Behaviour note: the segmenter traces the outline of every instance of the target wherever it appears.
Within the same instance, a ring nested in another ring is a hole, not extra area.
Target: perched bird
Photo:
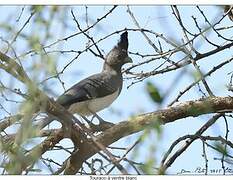
[[[121,69],[124,64],[128,63],[132,63],[132,59],[128,55],[128,35],[127,31],[121,34],[120,40],[116,46],[107,54],[103,67],[102,72],[93,75],[82,80],[73,86],[65,92],[60,96],[58,97],[57,102],[66,108],[70,113],[74,114],[76,113],[83,116],[95,115],[99,111],[110,106],[113,102],[119,95],[122,89],[123,80],[122,75]]]

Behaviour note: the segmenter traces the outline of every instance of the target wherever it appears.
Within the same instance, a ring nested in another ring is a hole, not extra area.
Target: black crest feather
[[[127,31],[123,33],[122,32],[120,39],[119,43],[118,41],[118,46],[121,47],[121,48],[126,50],[127,52],[128,48],[128,32]]]

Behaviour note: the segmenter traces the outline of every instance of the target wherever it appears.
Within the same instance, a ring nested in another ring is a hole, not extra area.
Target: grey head
[[[122,32],[120,39],[120,40],[116,46],[107,54],[105,61],[103,70],[112,69],[118,72],[120,72],[123,65],[127,63],[132,63],[132,59],[128,56],[128,35],[127,31],[123,33]]]

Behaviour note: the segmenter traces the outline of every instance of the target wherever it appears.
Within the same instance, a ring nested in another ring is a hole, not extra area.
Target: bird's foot
[[[93,121],[93,117],[91,120],[88,120],[85,116],[81,116],[83,120],[84,118],[85,121],[88,125],[90,127],[94,125],[92,121]]]
[[[109,128],[113,126],[114,125],[116,124],[103,120],[100,116],[99,116],[95,113],[92,118],[93,121],[94,117],[96,117],[97,118],[99,122],[99,126],[103,126],[107,128],[108,127]]]

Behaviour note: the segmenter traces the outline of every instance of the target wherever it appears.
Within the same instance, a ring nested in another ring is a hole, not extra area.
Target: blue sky
[[[110,108],[103,110],[98,114],[104,119],[116,123],[125,120],[131,115],[154,111],[158,108],[150,99],[145,90],[145,82],[138,83],[128,89],[126,87],[132,82],[125,79],[123,90],[117,100],[112,104]],[[169,37],[173,41],[180,44],[182,32],[176,20],[171,14],[171,8],[168,6],[130,6],[142,28],[150,29],[158,33],[163,33],[165,37]],[[161,140],[157,142],[156,135],[152,135],[147,138],[144,145],[140,148],[141,155],[138,160],[143,161],[148,158],[145,156],[149,146],[154,143],[156,150],[154,154],[158,163],[160,162],[162,153],[164,153],[174,140],[183,135],[195,133],[212,115],[207,115],[194,118],[186,118],[173,123],[170,123],[163,126],[163,132]],[[101,71],[103,61],[95,57],[89,52],[82,54],[79,59],[70,65],[61,77],[65,84],[66,89],[87,76]],[[109,34],[114,31],[126,28],[136,28],[135,25],[127,12],[127,6],[119,6],[114,12],[100,23],[100,24],[90,31],[91,35],[97,40],[102,37]],[[202,144],[198,141],[193,144],[168,170],[169,173],[175,174],[182,169],[194,169],[199,166],[204,167],[204,160],[201,156],[202,152]],[[229,80],[229,76],[225,75],[233,70],[229,65],[207,79],[215,94],[219,96],[225,96],[229,95],[225,87]],[[144,37],[138,32],[129,31],[129,51],[145,54],[151,54],[155,52],[147,43]],[[179,81],[166,99],[163,108],[177,96],[180,91],[194,81],[192,73],[195,71],[193,65],[187,66],[187,73]],[[191,18],[192,15],[196,17],[203,28],[205,25],[202,17],[195,7],[183,6],[178,8],[185,24],[194,32],[198,32]],[[164,74],[154,76],[148,79],[157,85],[162,92],[165,92],[180,71],[175,71]],[[85,48],[86,39],[78,36],[58,44],[58,46],[53,46],[50,50],[60,50],[62,45],[62,50],[79,50]],[[218,55],[204,59],[198,62],[203,72],[209,71],[213,66],[222,62],[224,57],[229,57],[229,49]],[[76,26],[71,17],[71,13],[68,13],[69,18],[66,23],[71,27],[69,31],[64,32],[56,26],[59,21],[54,22],[51,30],[57,38],[62,38],[76,31]],[[112,7],[106,6],[88,6],[89,20],[90,24],[108,11]],[[13,23],[20,13],[21,8],[15,9],[15,7],[0,7],[0,22],[4,22],[10,13],[15,11],[9,25]],[[115,35],[99,43],[100,48],[106,53],[117,43],[120,35]],[[220,9],[215,6],[201,6],[208,18],[214,22],[219,17]],[[49,94],[55,98],[64,91],[58,80],[53,80],[46,82],[51,85],[48,88],[52,90],[54,94]],[[201,95],[196,86],[180,99],[182,101],[198,99]],[[58,69],[62,69],[67,62],[76,55],[69,54],[59,57],[57,53],[55,60],[58,65]],[[224,127],[223,120],[221,120],[206,132],[216,135],[220,134],[224,135]],[[80,19],[81,24],[85,29],[85,7],[72,7],[77,18]],[[116,143],[121,146],[127,146],[135,141],[135,134]],[[202,44],[203,41],[199,40],[195,45],[200,52],[206,52],[209,47],[206,43]],[[210,161],[209,168],[221,168],[221,163],[211,160],[215,154],[210,153],[209,159]],[[36,29],[29,24],[22,32],[29,32],[33,30],[37,34],[41,32],[41,29]],[[215,43],[223,43],[213,32],[208,35]],[[24,20],[28,17],[28,13],[23,14],[20,22],[16,24],[16,27],[21,27]],[[143,60],[136,56],[130,55],[136,65],[138,63]],[[23,51],[25,47],[18,39],[15,45]],[[140,67],[145,71],[149,70],[153,68],[150,64]],[[233,30],[228,30],[225,35],[230,38]],[[0,31],[0,37],[7,37],[7,33]],[[233,23],[227,19],[224,22],[227,26]],[[114,114],[111,109],[121,112],[120,115]],[[152,40],[156,41],[155,37],[151,36]],[[28,57],[30,61],[35,57]],[[61,160],[63,155],[59,154]],[[57,157],[56,152],[53,157]],[[229,121],[229,127],[232,122]],[[230,138],[233,138],[230,132]],[[137,71],[141,71],[138,67]]]

